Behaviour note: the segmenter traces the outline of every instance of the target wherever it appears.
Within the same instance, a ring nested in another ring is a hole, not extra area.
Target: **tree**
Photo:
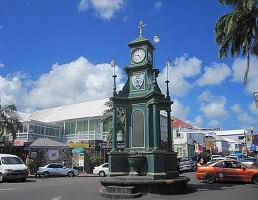
[[[258,10],[257,6],[258,2],[257,0],[219,0],[219,3],[224,6],[229,6],[233,7],[232,13],[223,15],[219,18],[214,29],[215,33],[215,41],[220,45],[219,52],[219,57],[223,59],[223,58],[227,57],[227,53],[230,51],[232,57],[237,57],[242,51],[242,55],[247,56],[247,64],[244,76],[244,85],[246,85],[248,76],[250,60],[250,55],[258,56],[258,35],[257,20]]]
[[[122,133],[122,137],[124,138],[125,130],[125,113],[123,108],[118,108],[117,111],[117,131]],[[108,107],[104,112],[103,115],[104,117],[102,121],[108,123],[112,124],[113,111],[113,105],[112,101],[109,101],[104,104]],[[109,144],[112,139],[112,125],[111,124],[109,131],[108,130],[107,140]]]
[[[22,128],[22,125],[17,118],[12,115],[13,113],[17,111],[16,106],[12,104],[13,105],[5,105],[1,106],[0,104],[0,136],[3,134],[4,130],[5,130],[11,133],[13,138],[13,142],[16,138],[16,132]]]

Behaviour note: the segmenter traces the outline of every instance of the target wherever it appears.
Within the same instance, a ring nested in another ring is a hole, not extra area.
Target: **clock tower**
[[[109,155],[110,171],[109,176],[140,174],[139,172],[135,172],[130,164],[129,159],[133,159],[141,157],[143,160],[140,175],[147,176],[153,179],[169,178],[178,176],[176,161],[176,153],[172,151],[171,138],[171,105],[174,103],[170,99],[169,93],[167,91],[167,96],[163,95],[157,83],[157,78],[160,71],[154,66],[153,55],[155,48],[151,42],[143,36],[143,27],[146,25],[141,21],[139,24],[140,36],[128,44],[130,51],[130,66],[125,66],[124,70],[128,77],[127,81],[122,90],[116,93],[114,86],[113,96],[109,99],[113,102],[113,121],[112,144],[112,150]],[[122,152],[117,151],[116,146],[117,129],[116,126],[116,109],[121,108],[125,111],[125,150]],[[160,111],[165,111],[167,114],[167,126],[168,150],[164,151],[161,146],[161,138]],[[115,75],[114,77],[114,85],[115,83]]]

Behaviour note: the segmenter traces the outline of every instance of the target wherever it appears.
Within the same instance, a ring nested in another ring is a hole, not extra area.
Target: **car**
[[[79,173],[77,169],[67,168],[61,164],[59,163],[49,163],[43,167],[39,167],[37,171],[37,175],[40,176],[42,175],[43,177],[58,176],[66,176],[73,177],[78,175]]]
[[[199,166],[196,173],[196,178],[205,182],[209,184],[216,182],[236,181],[241,182],[248,182],[256,184],[258,184],[258,168],[253,167],[249,167],[236,160],[232,159],[226,159],[224,160],[220,160],[216,162],[209,165],[207,165]]]
[[[93,174],[96,175],[100,175],[98,176],[103,177],[107,176],[109,169],[109,165],[108,163],[104,163],[104,164],[97,166],[93,168]]]
[[[256,158],[245,158],[241,160],[241,164],[242,163],[245,165],[250,167],[251,166],[258,167],[258,159]]]
[[[224,160],[226,158],[222,157],[216,157],[214,158],[213,158],[207,162],[207,165],[214,163],[220,160]]]
[[[19,179],[23,182],[25,182],[27,177],[28,177],[28,168],[25,164],[18,156],[10,154],[0,154],[0,182],[1,182],[5,180],[12,180]]]
[[[237,156],[225,156],[226,159],[233,159],[239,161],[240,161],[240,158]]]
[[[182,157],[184,158],[180,158],[179,161],[179,172],[192,171],[196,171],[197,169],[197,162],[195,161],[190,157]]]
[[[211,160],[214,158],[218,158],[222,156],[220,155],[211,155]]]

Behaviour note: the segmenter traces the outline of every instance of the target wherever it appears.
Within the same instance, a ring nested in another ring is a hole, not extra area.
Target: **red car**
[[[216,182],[216,181],[221,182],[227,181],[250,182],[256,184],[258,184],[258,168],[254,167],[249,167],[236,160],[220,160],[216,162],[208,165],[206,165],[198,166],[198,169],[196,173],[196,178],[204,181],[205,182],[210,184]]]

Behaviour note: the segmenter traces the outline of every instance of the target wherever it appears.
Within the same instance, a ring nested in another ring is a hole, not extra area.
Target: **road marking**
[[[14,190],[14,188],[7,188],[5,189],[0,189],[2,191],[8,190],[6,191],[10,190]]]
[[[61,196],[57,196],[59,197],[55,197],[51,200],[59,200],[63,197]]]

